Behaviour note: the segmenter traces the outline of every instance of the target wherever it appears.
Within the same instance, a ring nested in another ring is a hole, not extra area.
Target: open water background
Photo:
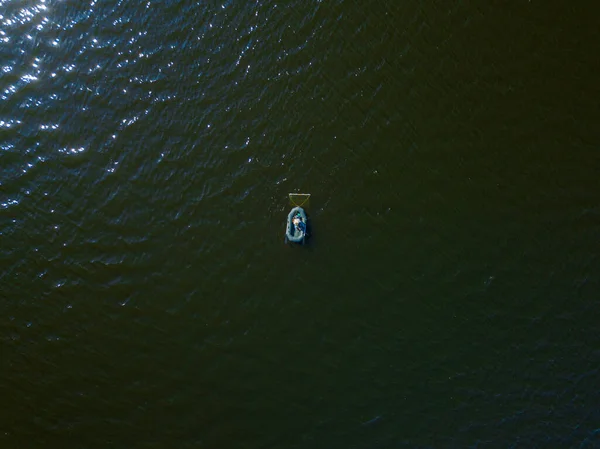
[[[312,0],[202,1],[0,0],[0,448],[600,448],[600,261],[598,257],[600,237],[600,34],[596,7],[559,2],[391,1]],[[288,192],[310,192],[314,237],[306,248],[290,248],[282,244]]]

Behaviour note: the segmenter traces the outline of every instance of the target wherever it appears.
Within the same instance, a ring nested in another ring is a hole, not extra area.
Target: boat
[[[286,237],[287,241],[295,243],[299,243],[304,244],[306,239],[307,233],[306,234],[307,224],[308,220],[305,212],[303,208],[299,206],[295,207],[289,212],[287,220]]]
[[[290,193],[289,196],[290,202],[293,207],[289,213],[287,218],[286,233],[286,243],[289,242],[301,244],[305,244],[308,233],[308,218],[303,206],[307,205],[311,194],[306,194]]]

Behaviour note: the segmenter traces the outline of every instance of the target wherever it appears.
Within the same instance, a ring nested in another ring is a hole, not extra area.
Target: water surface
[[[230,1],[221,4],[189,1],[101,2],[0,0],[0,329],[2,353],[0,441],[4,447],[151,448],[285,448],[597,447],[598,396],[599,185],[598,30],[588,9],[530,2],[498,6],[470,2]],[[288,192],[311,192],[310,216],[315,234],[306,248],[283,245]]]

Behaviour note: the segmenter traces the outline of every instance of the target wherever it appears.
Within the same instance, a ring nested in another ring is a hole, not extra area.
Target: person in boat
[[[301,232],[304,232],[306,228],[305,225],[305,224],[302,220],[300,214],[298,214],[294,217],[293,222],[293,223],[297,230]]]

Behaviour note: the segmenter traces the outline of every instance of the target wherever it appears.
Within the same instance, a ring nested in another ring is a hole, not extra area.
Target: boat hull
[[[287,219],[286,236],[287,241],[295,243],[299,243],[304,244],[307,235],[306,231],[308,223],[307,217],[305,212],[302,207],[294,207],[290,212]],[[303,230],[298,228],[293,224],[293,220],[295,216],[299,216],[304,225]]]

